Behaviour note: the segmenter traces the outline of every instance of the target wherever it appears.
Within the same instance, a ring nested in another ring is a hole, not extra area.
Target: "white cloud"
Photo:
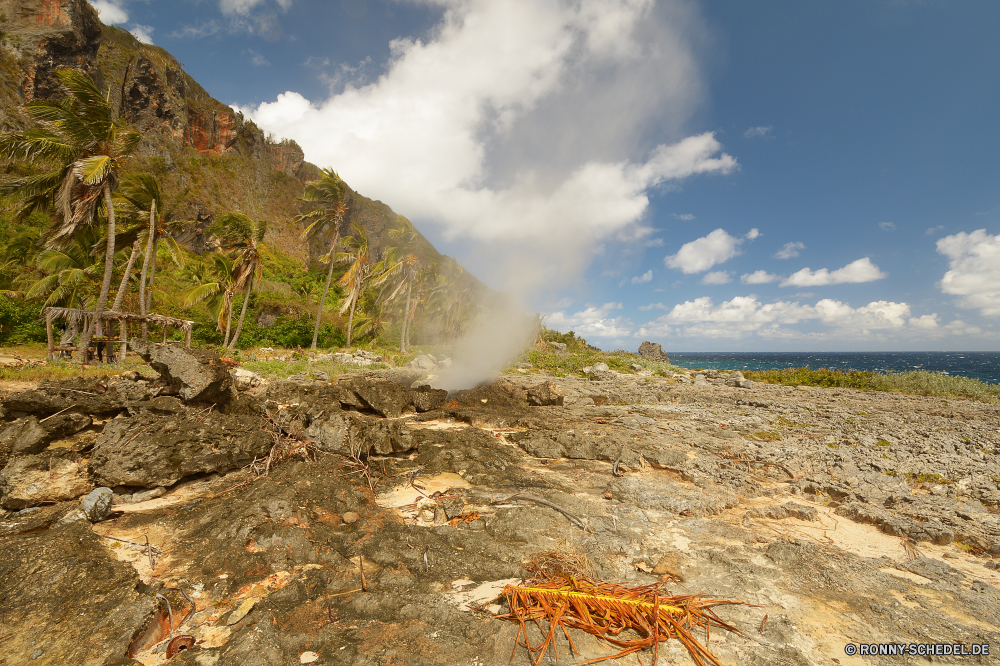
[[[939,231],[943,230],[945,226],[941,225],[937,225],[937,226],[930,227],[926,230],[926,234],[928,235],[932,235]]]
[[[782,259],[787,259],[799,256],[800,251],[805,249],[805,244],[801,242],[787,242],[774,256],[775,258]]]
[[[685,221],[690,221],[696,219],[694,215],[689,213],[681,214],[672,213],[671,216],[677,219]]]
[[[701,238],[683,245],[676,254],[665,257],[664,262],[668,267],[678,269],[687,274],[702,272],[717,264],[722,263],[740,254],[739,248],[745,239],[754,239],[760,234],[756,227],[750,231],[745,238],[733,237],[720,228]]]
[[[896,226],[893,222],[889,221],[883,221],[878,224],[879,228],[885,231],[896,231]]]
[[[633,277],[630,282],[635,285],[647,283],[651,281],[653,274],[653,270],[651,269],[645,273],[640,276]]]
[[[744,138],[765,138],[773,130],[773,126],[758,126],[749,129],[744,132]]]
[[[128,21],[128,13],[121,5],[121,3],[113,0],[91,0],[91,5],[97,10],[100,20],[104,23],[110,25],[124,23]]]
[[[925,330],[932,330],[938,328],[939,324],[937,312],[932,314],[909,319],[908,324],[912,327]]]
[[[209,20],[197,25],[185,25],[179,30],[172,32],[168,36],[174,38],[195,38],[195,39],[207,37],[217,34],[222,30],[222,26],[215,20]]]
[[[758,270],[752,273],[742,275],[740,279],[743,284],[764,284],[773,282],[779,280],[780,276],[766,272],[765,270]]]
[[[668,309],[663,303],[659,302],[656,303],[638,307],[638,311],[648,311],[654,309],[659,309],[663,310]]]
[[[263,55],[257,52],[252,49],[247,49],[247,53],[251,56],[251,63],[255,66],[270,66],[271,64]]]
[[[564,331],[573,330],[583,336],[592,336],[607,338],[631,335],[633,325],[630,319],[623,317],[613,317],[609,315],[615,310],[622,309],[623,304],[611,302],[598,306],[590,306],[583,310],[569,315],[562,311],[550,313],[545,318],[545,326],[553,330]]]
[[[710,272],[705,274],[701,281],[702,284],[709,285],[719,285],[726,284],[732,281],[730,272],[726,271],[716,271],[714,272]]]
[[[655,238],[647,241],[644,244],[645,247],[660,247],[664,245],[664,242],[662,238]]]
[[[446,239],[467,238],[508,244],[532,238],[534,250],[551,262],[587,262],[596,240],[617,237],[624,229],[637,225],[648,208],[648,189],[698,174],[723,174],[739,168],[711,132],[685,138],[681,130],[700,99],[702,86],[693,48],[703,30],[694,5],[680,1],[626,0],[562,3],[506,3],[489,0],[436,0],[444,16],[425,40],[402,38],[391,41],[391,57],[383,74],[371,84],[350,83],[324,101],[313,103],[292,90],[254,108],[241,109],[266,131],[300,141],[310,162],[335,168],[352,187],[418,220],[439,223]],[[642,141],[654,123],[660,136],[674,137],[658,147]]]
[[[236,15],[245,16],[249,14],[252,9],[266,1],[264,0],[219,0],[220,9],[224,15]],[[285,9],[291,3],[286,0],[279,2]]]
[[[135,24],[129,31],[139,42],[150,45],[153,45],[152,35],[154,28],[150,26]]]
[[[779,286],[821,286],[846,283],[862,283],[882,279],[888,275],[871,262],[870,258],[866,257],[849,264],[842,268],[832,271],[825,268],[813,271],[808,268],[804,268],[784,279]]]
[[[737,338],[752,334],[768,337],[795,337],[803,334],[785,326],[806,321],[816,321],[836,330],[838,335],[863,335],[871,331],[899,331],[905,329],[911,308],[905,303],[879,301],[857,308],[836,300],[824,299],[813,305],[803,305],[797,302],[780,301],[764,304],[753,295],[731,299],[716,306],[710,297],[702,297],[676,305],[665,315],[640,327],[638,333],[657,330],[657,326],[672,327],[686,336],[723,337]]]
[[[937,251],[949,258],[949,269],[941,279],[941,289],[944,293],[959,296],[958,305],[963,308],[978,309],[983,316],[1000,316],[1000,234],[994,236],[987,233],[985,229],[980,229],[970,233],[963,232],[945,237],[936,242]]]

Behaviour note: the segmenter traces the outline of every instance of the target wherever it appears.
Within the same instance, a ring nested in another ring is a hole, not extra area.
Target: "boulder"
[[[243,368],[236,368],[231,371],[235,387],[240,390],[247,390],[255,388],[267,382],[261,376],[254,372]]]
[[[381,455],[409,451],[417,445],[407,428],[399,421],[390,421],[353,412],[341,412],[332,414],[313,421],[305,432],[305,436],[314,441],[320,450],[350,457],[359,457],[373,453]]]
[[[417,412],[425,412],[430,411],[439,407],[447,400],[448,394],[447,390],[435,389],[429,386],[422,386],[413,391],[412,396],[412,402]]]
[[[429,355],[423,354],[419,355],[408,364],[408,367],[424,370],[432,370],[436,365],[434,358]]]
[[[611,371],[608,365],[602,362],[599,362],[590,367],[588,373],[590,381],[609,381],[613,380],[617,377],[617,373]]]
[[[250,415],[230,415],[214,412],[195,419],[183,414],[160,416],[147,411],[133,416],[120,416],[110,421],[98,439],[89,462],[90,475],[95,482],[107,486],[170,487],[184,477],[199,473],[224,472],[244,466],[269,454],[274,441],[259,417]]]
[[[80,509],[90,522],[95,523],[105,519],[110,514],[113,501],[113,492],[110,488],[104,487],[93,489],[81,502]]]
[[[646,359],[658,362],[669,363],[669,359],[668,354],[664,351],[659,343],[654,343],[647,341],[643,341],[638,350],[638,354]]]
[[[45,449],[51,438],[48,431],[40,425],[34,416],[18,419],[6,427],[0,434],[0,462],[16,455],[31,454],[36,454]]]
[[[527,401],[530,406],[564,406],[564,396],[556,384],[550,381],[547,381],[531,387],[527,389]]]
[[[76,378],[62,382],[43,381],[34,389],[12,394],[3,401],[3,408],[9,412],[21,412],[46,416],[61,412],[72,412],[91,415],[110,414],[123,410],[130,402],[148,396],[148,391],[140,388],[137,393],[122,390],[125,384],[135,386],[137,382],[106,383],[90,378]]]
[[[137,341],[130,343],[133,350],[137,353],[155,370],[160,374],[161,380],[169,387],[175,390],[185,402],[226,402],[230,398],[233,379],[227,367],[216,354],[206,350],[194,350],[175,345]]]
[[[562,353],[567,353],[567,344],[563,343],[553,342],[548,342],[548,346],[557,353],[564,354]]]
[[[382,379],[369,379],[365,377],[354,377],[338,382],[335,387],[337,397],[343,407],[374,411],[381,416],[388,418],[396,418],[402,415],[403,411],[412,404],[412,390],[391,381]]]
[[[57,439],[70,436],[88,427],[92,424],[92,419],[89,415],[72,412],[68,412],[47,418],[41,422],[41,427],[45,429],[51,439]]]
[[[88,492],[91,488],[83,467],[75,462],[67,460],[52,460],[35,455],[29,455],[10,462],[0,473],[0,506],[7,509],[21,509],[49,502],[74,499]]]

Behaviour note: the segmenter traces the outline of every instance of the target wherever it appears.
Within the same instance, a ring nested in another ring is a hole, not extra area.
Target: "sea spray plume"
[[[481,306],[479,316],[466,333],[459,338],[452,349],[452,365],[441,372],[433,382],[434,386],[451,391],[472,388],[494,379],[504,367],[529,345],[535,332],[536,322],[517,301],[500,293]]]

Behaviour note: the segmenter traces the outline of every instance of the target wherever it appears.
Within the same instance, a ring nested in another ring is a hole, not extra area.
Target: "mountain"
[[[0,0],[0,131],[22,129],[30,122],[22,107],[29,101],[58,99],[63,93],[53,71],[66,66],[89,74],[132,126],[144,132],[144,139],[129,169],[156,174],[164,188],[167,201],[187,190],[173,218],[188,221],[174,237],[193,252],[200,255],[218,246],[206,233],[207,226],[222,212],[241,211],[270,223],[266,241],[270,247],[315,270],[320,256],[328,252],[330,239],[321,237],[308,244],[301,239],[301,225],[293,223],[293,217],[301,212],[299,201],[305,183],[319,175],[319,167],[304,160],[302,148],[293,141],[273,139],[240,113],[215,99],[185,71],[176,58],[160,47],[140,43],[125,29],[101,24],[93,7],[84,0]],[[398,215],[390,207],[349,189],[343,235],[356,222],[366,229],[377,251],[390,243],[387,230],[397,224]],[[449,257],[443,256],[420,235],[418,255],[424,264],[436,264],[439,275],[454,281],[460,290],[483,295],[490,291]]]

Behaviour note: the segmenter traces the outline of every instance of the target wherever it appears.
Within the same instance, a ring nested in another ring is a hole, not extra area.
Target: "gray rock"
[[[166,488],[160,486],[148,490],[135,493],[131,496],[130,503],[136,503],[151,500],[163,496],[166,492]]]
[[[639,355],[650,360],[658,362],[669,363],[669,359],[668,354],[664,351],[659,343],[654,343],[647,341],[643,341],[638,350]]]
[[[550,381],[547,381],[531,387],[527,389],[527,400],[529,405],[534,406],[563,406],[565,398],[563,394],[556,384]]]
[[[419,388],[413,392],[412,397],[413,404],[417,412],[425,412],[430,411],[439,407],[447,400],[447,391],[439,389],[434,389],[429,386],[417,387]]]
[[[312,374],[313,379],[317,381],[325,382],[329,381],[329,376],[327,372],[321,371],[313,371]]]
[[[254,372],[243,368],[234,368],[231,372],[236,388],[242,390],[253,389],[265,383],[265,381],[261,376]]]
[[[606,363],[600,362],[590,367],[588,374],[591,381],[610,381],[616,379],[617,373],[611,371]]]
[[[176,389],[182,399],[188,402],[210,401],[215,402],[226,402],[230,398],[233,379],[227,367],[216,354],[208,351],[187,349],[177,345],[165,345],[137,340],[130,343],[131,347],[155,370],[161,375],[160,379],[171,388]]]
[[[229,415],[213,412],[197,419],[181,415],[159,416],[146,412],[129,417],[118,417],[108,422],[99,438],[89,462],[90,476],[99,484],[111,487],[122,485],[152,488],[159,486],[170,487],[185,476],[209,472],[224,472],[241,467],[269,453],[273,443],[260,418],[254,415]]]
[[[110,488],[104,487],[99,487],[90,492],[81,502],[80,509],[88,519],[93,523],[99,522],[108,516],[111,511],[113,500],[113,492]]]
[[[558,353],[567,353],[567,344],[564,343],[552,342],[551,341],[547,343],[549,347],[554,350]]]
[[[34,415],[14,421],[0,433],[0,461],[5,459],[5,452],[9,456],[17,455],[34,454],[38,453],[45,449],[51,438],[48,431],[40,425]]]
[[[431,370],[437,365],[433,357],[429,355],[423,354],[424,355],[419,355],[408,364],[408,367],[424,370]]]
[[[416,444],[409,430],[398,420],[388,420],[351,412],[342,412],[328,415],[312,422],[305,432],[306,437],[314,441],[320,450],[352,457],[359,457],[374,453],[382,455],[408,451],[414,448]]]

